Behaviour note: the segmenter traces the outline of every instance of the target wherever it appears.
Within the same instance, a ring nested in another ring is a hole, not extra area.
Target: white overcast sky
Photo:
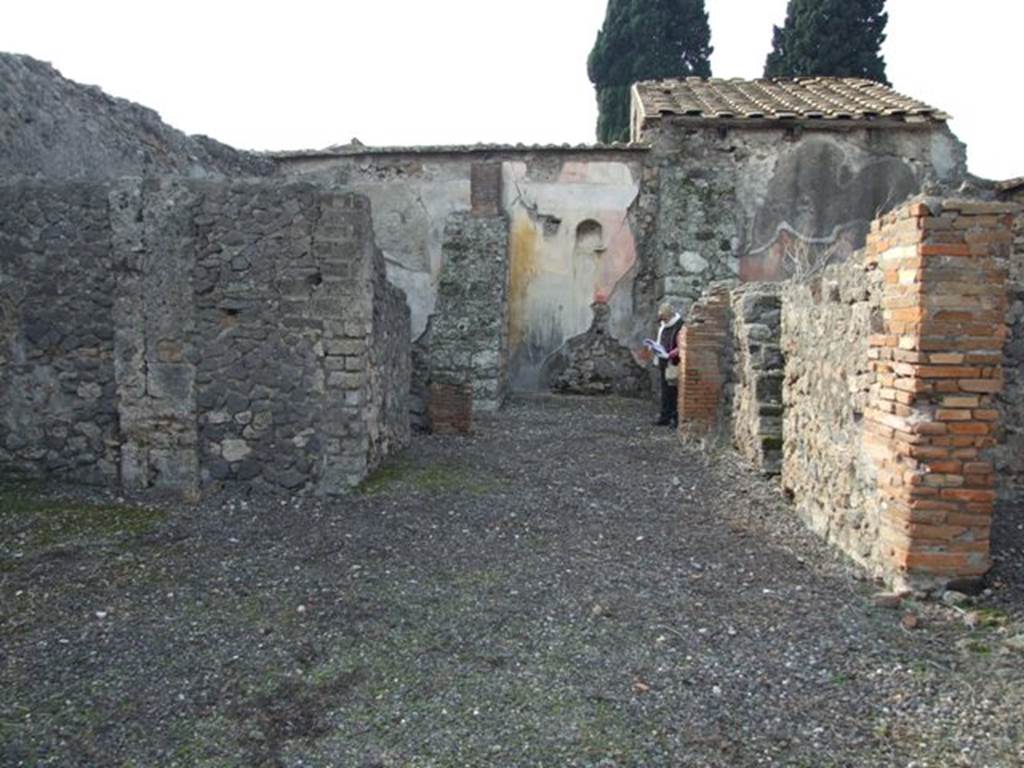
[[[67,76],[156,109],[167,122],[189,133],[203,133],[240,148],[267,149],[318,148],[356,138],[369,145],[496,142],[551,143],[593,142],[595,106],[584,63],[604,14],[606,0],[356,0],[268,2],[108,0],[7,0],[0,16],[0,50],[28,54],[52,63]],[[1018,86],[1024,1],[1012,0],[888,0],[888,39],[883,50],[893,87],[953,114],[952,129],[968,144],[970,171],[991,178],[1024,177],[1024,103]],[[723,77],[758,77],[770,46],[772,24],[782,24],[787,0],[706,0],[712,28],[713,74]]]

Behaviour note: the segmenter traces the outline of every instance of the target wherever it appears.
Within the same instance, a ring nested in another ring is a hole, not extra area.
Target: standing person
[[[675,311],[671,304],[666,302],[659,306],[657,318],[659,322],[658,334],[655,340],[664,352],[656,352],[655,358],[659,371],[661,405],[659,418],[655,422],[655,426],[678,426],[678,364],[679,360],[678,335],[683,323],[681,316]]]

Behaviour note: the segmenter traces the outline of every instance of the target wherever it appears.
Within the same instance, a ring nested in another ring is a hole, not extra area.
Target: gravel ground
[[[422,436],[349,499],[212,498],[193,507],[12,487],[0,496],[0,760],[4,766],[858,766],[1020,766],[1024,752],[1024,518],[1002,515],[997,565],[986,594],[959,606],[905,602],[897,608],[878,607],[871,597],[878,590],[800,526],[776,490],[728,454],[711,455],[650,424],[651,408],[637,401],[540,398],[516,401],[465,438]]]

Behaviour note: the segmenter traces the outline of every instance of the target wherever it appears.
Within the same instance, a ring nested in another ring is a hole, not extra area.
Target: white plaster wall
[[[347,186],[350,190],[367,195],[371,201],[374,231],[378,247],[383,251],[387,266],[387,274],[390,282],[405,291],[411,312],[412,338],[417,338],[423,333],[429,316],[434,312],[437,294],[437,281],[441,266],[445,222],[452,212],[470,210],[469,165],[460,168],[429,168],[427,178],[399,180],[356,180]]]

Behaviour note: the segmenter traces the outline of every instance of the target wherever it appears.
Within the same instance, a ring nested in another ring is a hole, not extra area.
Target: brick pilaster
[[[870,354],[877,378],[865,416],[865,448],[875,461],[882,514],[883,565],[892,578],[914,585],[929,585],[982,575],[990,568],[989,537],[995,493],[993,469],[985,454],[994,445],[997,414],[993,401],[1002,384],[1002,351],[1007,332],[1005,326],[1007,263],[1012,236],[1011,205],[948,200],[934,204],[912,203],[874,222],[865,255],[884,275],[882,328],[870,338]]]
[[[721,411],[723,389],[727,376],[727,357],[730,333],[731,296],[728,286],[713,286],[708,293],[691,307],[678,338],[680,354],[678,392],[679,429],[690,432],[708,432],[716,428]]]

